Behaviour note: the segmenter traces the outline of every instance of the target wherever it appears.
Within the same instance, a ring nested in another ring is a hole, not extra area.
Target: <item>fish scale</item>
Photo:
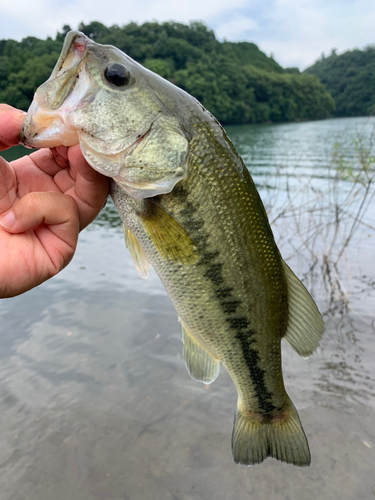
[[[285,280],[281,270],[280,259],[275,244],[266,240],[263,230],[257,238],[256,231],[269,225],[264,221],[263,209],[254,210],[254,200],[260,202],[256,192],[251,194],[244,166],[230,161],[231,149],[221,146],[212,135],[204,136],[202,132],[203,127],[198,131],[200,139],[190,144],[189,175],[172,193],[161,196],[157,201],[182,227],[197,246],[200,257],[198,261],[188,267],[182,267],[177,264],[172,272],[173,263],[160,259],[151,242],[142,243],[146,237],[141,218],[136,229],[133,224],[131,230],[140,242],[148,258],[163,282],[183,322],[203,346],[223,362],[230,374],[234,369],[236,374],[233,378],[245,406],[267,413],[283,405],[286,398],[282,380],[280,348],[281,335],[285,333],[287,309],[286,298],[282,308],[267,315],[267,307],[273,308],[272,300],[274,295],[280,300],[280,291],[265,290],[264,267],[270,268],[270,256],[273,249],[278,258],[272,259],[280,280],[274,279],[277,288],[285,288]],[[231,289],[225,299],[236,299],[236,310],[226,311],[226,304],[216,293],[224,288]],[[250,251],[244,257],[242,248],[252,248],[255,244],[258,249],[255,258]],[[258,267],[261,262],[260,255],[262,251],[265,264],[257,276],[254,259]],[[215,151],[216,147],[227,154],[207,155],[206,150]],[[236,187],[234,196],[227,181],[228,176]],[[252,269],[250,279],[245,279],[244,269]],[[267,273],[271,282],[275,273],[271,267]],[[205,170],[197,159],[205,156]],[[129,224],[120,207],[119,212],[125,224]],[[254,241],[251,245],[247,241],[255,232]],[[207,325],[202,321],[201,316],[210,318]],[[265,329],[270,343],[264,344]],[[207,295],[207,300],[202,303],[203,290]],[[223,197],[218,201],[216,193],[224,193]],[[220,176],[219,170],[225,170],[227,175]],[[241,213],[241,218],[232,218],[237,213]],[[266,367],[269,374],[267,382],[265,378]],[[180,285],[184,282],[182,298]],[[271,358],[267,364],[270,352],[274,353]],[[214,201],[216,210],[211,210]],[[202,211],[204,219],[198,217]],[[113,200],[118,205],[116,195]],[[255,321],[260,317],[260,325]],[[284,331],[279,327],[284,323]],[[232,271],[238,266],[237,273]],[[258,334],[263,340],[257,340]],[[268,401],[274,398],[274,404]]]
[[[111,195],[123,223],[125,241],[140,276],[147,278],[149,262],[154,267],[175,307],[180,320],[183,349],[187,370],[194,379],[211,384],[219,374],[220,362],[226,367],[239,394],[232,436],[232,449],[235,462],[247,465],[259,463],[269,456],[299,466],[309,465],[311,460],[308,444],[297,413],[284,388],[281,361],[281,338],[285,339],[299,355],[307,358],[316,349],[324,331],[323,322],[314,302],[303,285],[284,262],[277,247],[261,200],[249,173],[221,126],[196,100],[167,81],[147,70],[114,47],[97,44],[79,32],[69,32],[62,53],[49,80],[38,89],[23,126],[22,136],[25,145],[33,147],[52,147],[79,143],[86,159],[94,169],[111,178]]]

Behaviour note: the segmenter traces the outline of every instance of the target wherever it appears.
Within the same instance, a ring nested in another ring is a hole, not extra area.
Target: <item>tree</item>
[[[336,104],[335,116],[366,116],[373,112],[375,105],[375,47],[370,46],[362,50],[357,49],[338,55],[335,48],[333,49],[330,56],[320,59],[312,66],[305,70],[306,73],[316,75],[331,94]]]
[[[174,22],[159,23],[151,22],[142,24],[130,23],[124,26],[115,25],[108,27],[96,20],[88,24],[81,23],[78,29],[98,43],[115,45],[141,64],[184,89],[195,97],[222,123],[252,123],[270,121],[285,121],[326,118],[334,108],[334,102],[317,77],[305,73],[301,74],[294,68],[284,70],[273,58],[266,55],[253,43],[244,42],[236,43],[226,41],[221,43],[216,38],[213,31],[202,23],[194,22],[187,25]],[[0,40],[0,99],[25,110],[28,106],[36,88],[48,78],[59,55],[64,37],[71,28],[65,24],[54,40],[50,38],[43,40],[33,37],[28,37],[19,42],[12,40]],[[372,102],[366,101],[364,105],[370,106]]]

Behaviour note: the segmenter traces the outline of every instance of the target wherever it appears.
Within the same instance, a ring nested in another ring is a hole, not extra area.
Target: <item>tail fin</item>
[[[279,414],[268,419],[250,412],[237,408],[236,412],[232,437],[232,450],[235,463],[247,465],[252,465],[261,463],[269,456],[281,461],[302,467],[311,465],[311,458],[308,443],[296,410],[290,398]]]

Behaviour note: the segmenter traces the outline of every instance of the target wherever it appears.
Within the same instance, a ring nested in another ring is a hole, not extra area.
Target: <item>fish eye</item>
[[[108,65],[105,70],[104,75],[107,81],[116,86],[121,87],[127,85],[130,81],[130,73],[124,65],[117,63],[113,63]]]

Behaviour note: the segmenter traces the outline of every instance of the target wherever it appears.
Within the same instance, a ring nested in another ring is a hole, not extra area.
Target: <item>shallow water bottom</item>
[[[298,410],[311,447],[312,466],[303,470],[268,458],[262,465],[251,467],[235,465],[232,460],[230,442],[236,399],[235,389],[224,367],[214,384],[206,386],[192,380],[185,370],[176,314],[155,275],[146,283],[138,278],[124,249],[121,235],[115,232],[102,240],[100,256],[109,246],[116,257],[107,263],[105,272],[98,276],[97,256],[87,259],[87,248],[99,244],[95,231],[84,235],[76,260],[59,277],[20,297],[1,302],[0,425],[0,500],[169,500],[253,498],[288,500],[375,498],[374,367],[375,339],[367,322],[353,314],[330,319],[321,349],[309,360],[301,360],[287,345],[283,350],[284,379],[287,389]],[[121,254],[124,265],[114,273],[117,257]]]

